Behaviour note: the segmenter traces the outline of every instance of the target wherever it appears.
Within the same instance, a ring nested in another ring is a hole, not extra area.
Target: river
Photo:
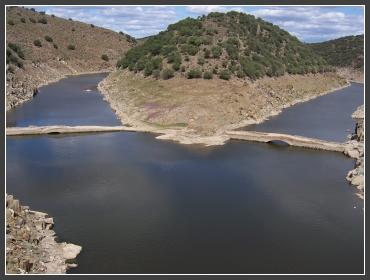
[[[197,145],[182,145],[172,141],[157,140],[154,134],[123,132],[65,136],[53,135],[34,137],[6,137],[6,192],[34,210],[48,213],[54,220],[58,241],[72,243],[83,247],[76,260],[78,267],[70,269],[67,274],[364,274],[364,202],[357,198],[355,188],[345,180],[347,172],[354,168],[355,160],[341,153],[299,148],[273,143],[267,144],[232,140],[221,146],[204,147]],[[95,87],[105,74],[91,74],[70,77],[41,88],[34,99],[7,113],[6,126],[50,125],[58,124],[73,125],[120,125],[119,121]],[[335,115],[348,121],[340,126],[341,140],[321,139],[342,142],[347,141],[347,129],[354,130],[351,114],[363,101],[363,84],[353,84],[349,87],[326,95],[331,106],[323,106],[322,111],[315,111],[315,115]],[[312,137],[312,108],[305,111],[303,107],[317,99],[287,109],[273,119],[277,121],[289,110],[302,106],[295,114],[289,115],[296,122],[281,121],[279,126],[273,125],[277,132],[286,133],[286,125],[293,131],[288,133]],[[334,124],[328,118],[322,117],[315,133],[331,135]],[[268,126],[272,119],[252,128],[258,130]],[[351,98],[362,94],[362,98]]]

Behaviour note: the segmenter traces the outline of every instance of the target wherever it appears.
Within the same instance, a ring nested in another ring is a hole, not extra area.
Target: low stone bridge
[[[333,151],[343,152],[345,147],[344,143],[331,142],[294,135],[272,133],[268,133],[252,131],[225,131],[224,135],[231,139],[262,142],[270,142],[276,140],[283,141],[292,146]],[[147,132],[165,134],[169,132],[167,129],[154,129],[146,128],[148,129],[120,126],[71,126],[57,125],[55,126],[43,126],[39,127],[35,126],[23,127],[10,127],[6,128],[6,136],[31,135],[37,135],[77,133],[113,132]]]
[[[334,142],[330,142],[322,140],[293,135],[274,133],[268,133],[252,131],[225,131],[226,135],[232,139],[233,139],[262,142],[270,142],[276,140],[283,141],[292,146],[307,148],[326,150],[330,151],[334,151],[343,152],[345,147],[343,143]]]
[[[150,130],[123,126],[73,126],[57,125],[52,126],[43,126],[37,127],[39,126],[19,127],[6,127],[6,136],[31,135],[40,135],[55,134],[78,133],[83,133],[106,132],[117,132],[121,131],[136,132],[151,132]]]

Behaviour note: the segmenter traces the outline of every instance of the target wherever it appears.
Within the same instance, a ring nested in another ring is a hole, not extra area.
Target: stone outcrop
[[[55,233],[52,229],[54,225],[53,218],[46,218],[46,213],[39,212],[31,210],[28,206],[21,206],[18,200],[14,199],[12,195],[6,195],[6,274],[65,274],[67,269],[71,267],[76,267],[77,265],[70,262],[76,259],[82,248],[81,246],[68,243],[57,243],[55,240]]]
[[[360,105],[357,109],[352,115],[352,117],[358,119],[358,121],[356,124],[355,133],[348,136],[351,140],[345,143],[345,149],[344,153],[351,157],[356,159],[356,165],[355,169],[349,171],[346,178],[351,184],[356,186],[359,191],[357,195],[360,199],[364,199],[364,105]]]

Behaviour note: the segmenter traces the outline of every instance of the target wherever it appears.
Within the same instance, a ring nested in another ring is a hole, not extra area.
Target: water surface
[[[345,180],[347,172],[354,168],[355,161],[342,153],[242,141],[230,141],[222,146],[205,147],[197,145],[183,145],[170,141],[157,140],[154,134],[124,132],[108,133],[22,137],[6,137],[6,191],[32,209],[48,213],[54,220],[58,240],[79,245],[83,248],[76,260],[78,267],[68,270],[68,274],[364,274],[364,203],[355,196],[357,189]],[[79,90],[97,83],[99,76],[91,75],[91,80],[87,76],[73,77],[72,85],[67,78],[53,85],[63,93],[74,87]],[[86,125],[84,117],[78,116],[68,107],[58,109],[70,125]],[[60,118],[43,119],[49,112],[36,117],[17,118],[16,124],[56,123]],[[104,119],[107,105],[100,97],[101,110],[97,106],[91,119],[87,112],[86,121],[93,123],[93,118]],[[293,134],[305,135],[312,125],[296,125]],[[336,111],[337,94],[332,94],[330,101],[332,111]],[[77,111],[89,102],[85,98],[74,104]],[[296,116],[311,118],[310,111],[297,111]],[[349,119],[358,103],[349,105],[351,112],[344,118]],[[117,121],[113,113],[104,120],[108,123]],[[316,127],[323,135],[330,125]],[[346,135],[347,124],[342,124],[341,130]],[[44,87],[40,93],[49,94]],[[342,116],[343,112],[341,108],[336,114]]]

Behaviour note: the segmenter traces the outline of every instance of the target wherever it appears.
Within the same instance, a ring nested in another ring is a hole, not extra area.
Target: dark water
[[[354,168],[354,160],[340,153],[290,147],[272,144],[232,141],[223,146],[208,147],[181,145],[170,141],[156,140],[154,134],[120,133],[87,134],[75,136],[19,137],[6,137],[6,191],[32,209],[48,213],[54,219],[56,232],[60,242],[67,242],[79,245],[83,248],[77,259],[78,267],[70,270],[70,274],[355,274],[364,274],[364,203],[355,196],[356,189],[345,180],[347,172]],[[333,94],[332,103],[337,102]]]
[[[59,81],[42,87],[35,97],[18,107],[6,113],[6,127],[27,127],[30,125],[40,126],[57,125],[75,126],[80,125],[93,125],[110,126],[121,125],[121,123],[117,118],[107,102],[103,101],[103,96],[97,89],[97,84],[109,74],[107,73],[102,73],[98,74],[90,74],[75,76],[70,76]]]
[[[250,125],[239,130],[248,130],[275,133],[281,133],[294,135],[295,134],[302,136],[329,141],[340,142],[348,141],[347,135],[354,132],[356,123],[356,119],[350,117],[357,107],[364,104],[364,85],[357,83],[351,83],[351,86],[327,94],[316,98],[307,102],[301,103],[285,109],[277,116],[270,117],[268,121],[255,125]]]

